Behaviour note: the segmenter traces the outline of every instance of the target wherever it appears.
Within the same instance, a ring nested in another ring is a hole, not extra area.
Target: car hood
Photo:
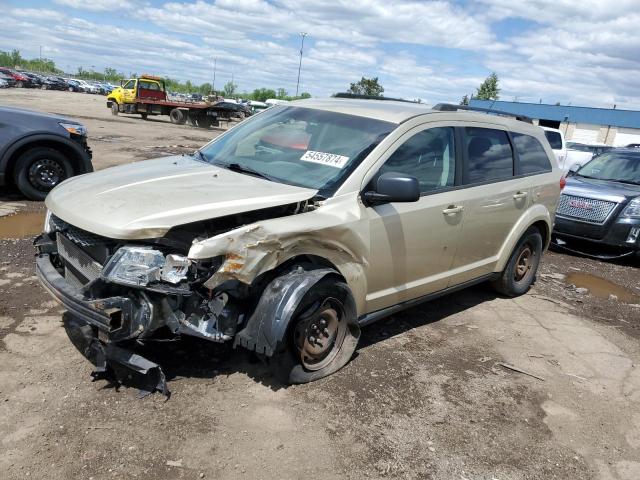
[[[56,123],[61,122],[75,124],[81,124],[78,121],[68,117],[36,111],[32,110],[14,107],[0,106],[0,115],[6,118],[11,118],[12,115],[18,115],[24,118],[33,117],[37,117],[38,121],[44,118],[50,119],[51,121]]]
[[[565,194],[591,198],[595,198],[617,202],[622,202],[628,199],[640,196],[640,185],[626,184],[612,181],[592,179],[576,176],[572,176],[567,179],[566,185],[562,193]]]
[[[56,216],[68,223],[87,231],[110,238],[123,239],[144,239],[161,237],[171,228],[179,225],[308,200],[316,194],[316,190],[279,183],[232,171],[206,163],[185,155],[144,161],[111,168],[69,179],[54,189],[46,198],[46,206]]]

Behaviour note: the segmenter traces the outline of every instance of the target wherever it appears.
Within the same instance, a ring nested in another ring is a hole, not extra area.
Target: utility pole
[[[300,32],[301,39],[301,43],[300,54],[299,65],[297,81],[296,90],[296,97],[298,96],[299,90],[300,77],[301,67],[302,58],[303,54],[304,40],[305,38],[308,34],[304,32]]]
[[[214,57],[213,77],[212,89],[212,93],[216,94],[215,93],[215,85],[216,73],[217,61],[217,57]]]
[[[42,64],[42,47],[40,44],[39,49],[39,71],[41,72],[43,71]]]

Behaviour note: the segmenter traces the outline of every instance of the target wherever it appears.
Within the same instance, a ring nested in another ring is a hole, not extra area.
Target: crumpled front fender
[[[330,275],[338,275],[337,271],[330,269],[322,269],[307,271],[300,268],[289,274],[276,278],[264,290],[255,310],[244,329],[237,333],[233,346],[239,345],[248,349],[267,356],[271,356],[282,349],[288,327],[296,312],[297,307],[308,291],[321,280]],[[352,310],[352,317],[355,318],[355,305],[347,305],[346,307]]]

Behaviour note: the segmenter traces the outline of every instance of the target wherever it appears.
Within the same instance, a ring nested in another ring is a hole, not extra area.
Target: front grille
[[[88,247],[96,245],[111,243],[112,241],[106,238],[81,229],[69,224],[52,214],[50,219],[52,230],[58,232],[62,232],[71,240],[75,243],[83,247]]]
[[[559,203],[557,211],[557,215],[578,219],[585,222],[595,224],[603,224],[616,206],[615,202],[576,196],[566,194],[562,194]]]
[[[76,272],[80,274],[88,283],[99,278],[102,270],[102,265],[94,260],[79,247],[61,233],[56,233],[57,241],[58,253],[65,263],[67,271],[69,266]]]

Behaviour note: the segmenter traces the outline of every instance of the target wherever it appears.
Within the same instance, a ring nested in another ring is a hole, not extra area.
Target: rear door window
[[[467,157],[466,167],[463,174],[463,180],[465,184],[472,184],[493,181],[505,180],[513,177],[513,153],[507,132],[500,130],[472,127],[465,127],[465,136],[464,141]]]
[[[535,138],[529,135],[516,133],[512,133],[513,142],[518,156],[518,160],[516,170],[516,174],[528,174],[548,172],[552,170],[551,164],[547,155],[540,142]]]
[[[552,149],[557,150],[562,150],[563,146],[562,145],[562,138],[559,132],[545,130],[545,135],[550,144]]]

